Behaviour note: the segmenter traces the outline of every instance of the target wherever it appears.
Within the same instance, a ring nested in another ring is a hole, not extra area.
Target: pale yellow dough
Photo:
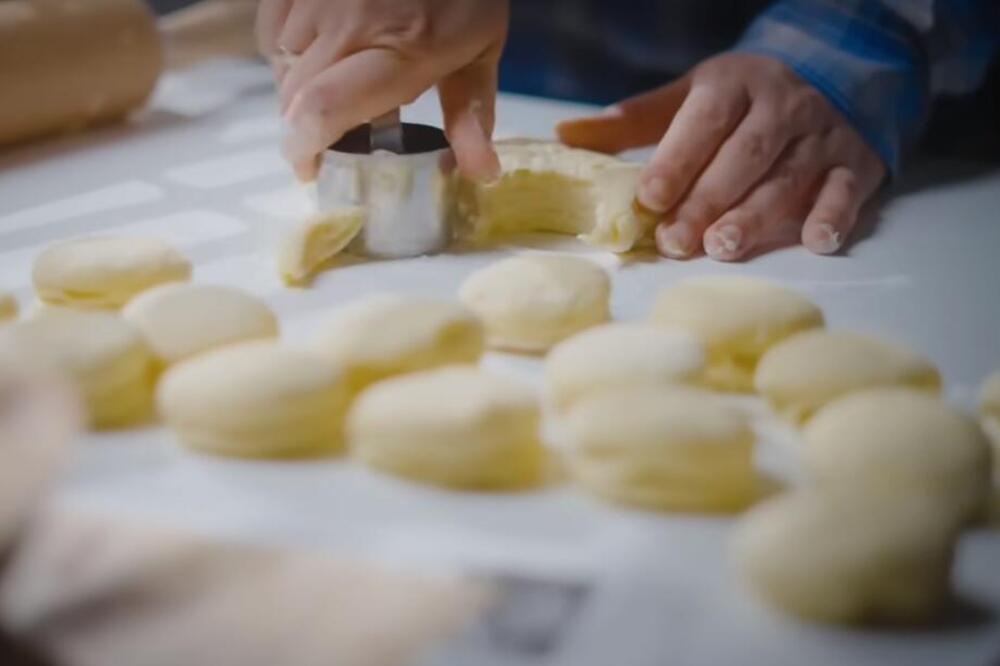
[[[49,247],[37,257],[33,270],[33,280],[38,297],[47,304],[91,308],[119,308],[137,294],[159,284],[190,280],[192,268],[190,262],[178,251],[168,244],[155,238],[141,237],[94,237],[63,242]]]
[[[771,607],[791,615],[825,623],[886,623],[922,622],[935,615],[949,599],[949,580],[957,532],[952,516],[931,496],[915,495],[907,498],[852,490],[796,491],[769,501],[752,510],[738,526],[733,545],[733,559],[742,580],[753,593]]]
[[[719,390],[743,392],[752,391],[754,371],[760,358],[772,345],[797,332],[824,326],[824,318],[819,308],[804,296],[783,286],[759,279],[740,276],[720,276],[687,280],[663,292],[656,301],[652,314],[653,323],[675,326],[692,332],[705,345],[708,355],[705,383]]]
[[[547,457],[539,439],[540,409],[531,389],[509,379],[491,375],[476,368],[456,366],[417,373],[384,381],[363,392],[352,409],[348,422],[348,433],[351,449],[359,458],[376,469],[421,482],[460,489],[493,490],[515,489],[540,483],[544,475]]]
[[[496,142],[503,175],[497,182],[485,185],[462,180],[459,189],[459,214],[464,223],[463,234],[479,241],[509,233],[538,232],[553,232],[577,235],[586,242],[617,252],[626,252],[647,238],[656,220],[655,216],[643,212],[634,201],[641,165],[624,161],[614,157],[550,142],[520,139]]]
[[[571,337],[552,349],[545,361],[545,380],[547,396],[551,404],[559,411],[565,410],[581,399],[596,392],[613,388],[650,387],[697,381],[704,369],[705,353],[702,345],[693,335],[680,329],[641,323],[612,323],[598,326]]]
[[[1000,372],[996,372],[985,381],[981,391],[979,409],[983,427],[993,444],[994,475],[1000,480]]]
[[[349,399],[342,371],[316,353],[283,346],[271,340],[245,343],[206,353],[172,367],[163,377],[156,392],[160,414],[184,443],[197,450],[224,456],[278,458],[322,455],[339,452],[343,445],[343,423]]]
[[[853,332],[821,330],[803,333],[792,337],[775,346],[765,354],[758,365],[754,381],[755,389],[768,400],[777,412],[792,422],[801,424],[824,405],[847,393],[868,388],[895,386],[903,386],[937,393],[940,388],[940,378],[937,370],[929,361],[901,345],[886,342]]]
[[[6,291],[0,290],[0,325],[12,321],[17,318],[19,311],[18,303],[14,296]]]
[[[729,512],[742,510],[758,498],[763,486],[753,464],[755,436],[744,413],[721,396],[699,389],[676,386],[672,387],[643,387],[595,393],[577,402],[568,413],[565,424],[571,439],[571,471],[576,480],[595,494],[616,503],[666,511]]]
[[[150,289],[133,299],[123,310],[123,316],[141,332],[162,365],[169,365],[215,348],[249,340],[277,338],[279,331],[277,319],[267,304],[257,298],[237,289],[220,286],[174,283]]]
[[[461,286],[459,299],[485,323],[488,346],[494,349],[527,353],[542,353],[568,336],[609,320],[611,282],[607,273],[593,262],[570,256],[538,253],[520,255],[500,261],[471,275]]]
[[[872,488],[899,494],[936,494],[942,506],[948,506],[960,520],[973,519],[983,510],[990,491],[991,454],[989,442],[974,419],[929,393],[907,389],[889,388],[857,392],[831,403],[816,414],[804,430],[803,462],[807,473],[815,483],[825,487]]]
[[[453,364],[471,364],[478,361],[485,349],[485,332],[478,318],[466,308],[456,303],[420,297],[397,295],[380,295],[346,306],[335,313],[318,334],[314,348],[343,367],[352,391],[357,392],[378,381],[397,375]]]
[[[279,243],[277,261],[279,274],[288,285],[293,286],[305,284],[316,274],[323,269],[324,265],[344,250],[361,231],[368,215],[363,207],[351,207],[314,215],[292,229]]]
[[[90,426],[96,429],[106,429],[130,426],[146,420],[151,414],[155,367],[153,356],[137,330],[115,313],[99,311],[83,311],[64,308],[44,308],[29,317],[0,329],[0,356],[35,364],[57,371],[73,382],[81,397],[86,409]]]

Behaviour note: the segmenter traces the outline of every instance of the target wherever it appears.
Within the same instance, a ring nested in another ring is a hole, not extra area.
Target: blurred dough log
[[[162,47],[153,14],[142,0],[3,0],[0,4],[0,93],[4,101],[0,108],[0,146],[62,132],[68,132],[120,119],[144,102],[153,89],[163,66]]]

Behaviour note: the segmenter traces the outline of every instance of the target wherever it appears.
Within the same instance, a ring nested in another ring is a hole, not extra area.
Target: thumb
[[[500,164],[492,143],[492,137],[495,121],[495,107],[498,83],[497,62],[494,57],[475,62],[442,79],[437,85],[444,118],[445,129],[461,173],[471,179],[486,182],[496,180],[500,175]]]
[[[685,77],[667,85],[628,99],[610,107],[600,114],[562,122],[556,127],[560,140],[568,145],[606,153],[617,153],[628,149],[657,144],[661,140],[688,93],[690,86],[689,78]]]

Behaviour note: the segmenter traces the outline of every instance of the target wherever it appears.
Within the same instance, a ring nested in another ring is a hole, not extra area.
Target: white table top
[[[980,610],[940,631],[888,632],[847,631],[799,624],[761,609],[732,578],[725,547],[732,521],[691,516],[656,516],[606,507],[565,486],[517,496],[449,494],[381,477],[342,460],[306,463],[256,463],[209,459],[184,452],[161,428],[86,438],[59,490],[58,501],[234,538],[359,556],[405,567],[505,573],[585,584],[588,596],[552,649],[536,657],[476,653],[475,664],[811,664],[993,664],[1000,655],[1000,531],[974,531],[963,539],[955,579],[960,595]],[[507,250],[358,265],[327,273],[309,291],[282,288],[259,232],[299,213],[290,177],[275,148],[280,132],[267,68],[249,63],[218,63],[166,79],[141,123],[0,155],[0,284],[30,303],[30,262],[40,249],[55,239],[97,233],[151,233],[176,241],[195,261],[195,280],[240,286],[264,296],[280,315],[287,338],[300,340],[329,309],[372,292],[399,291],[451,297],[463,277]],[[794,247],[741,264],[661,261],[628,265],[567,240],[565,247],[588,252],[615,272],[614,315],[624,320],[645,317],[656,291],[686,276],[714,273],[745,273],[778,279],[811,295],[824,308],[831,326],[867,331],[905,342],[939,363],[951,399],[970,407],[981,380],[1000,364],[1000,171],[982,172],[967,164],[936,164],[912,171],[878,215],[878,224],[843,257],[821,258]],[[499,135],[551,137],[554,122],[582,109],[566,104],[504,96],[499,108]],[[492,354],[489,366],[537,380],[538,362]],[[403,113],[407,120],[440,124],[435,101],[427,96]],[[770,444],[783,456],[779,436]]]

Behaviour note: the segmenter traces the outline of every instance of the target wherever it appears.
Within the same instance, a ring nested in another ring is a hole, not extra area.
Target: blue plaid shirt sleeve
[[[902,153],[919,135],[929,113],[932,100],[939,95],[973,92],[981,83],[1000,44],[1000,3],[995,0],[778,0],[753,21],[735,49],[778,58],[822,92],[868,142],[894,174],[898,172]]]

